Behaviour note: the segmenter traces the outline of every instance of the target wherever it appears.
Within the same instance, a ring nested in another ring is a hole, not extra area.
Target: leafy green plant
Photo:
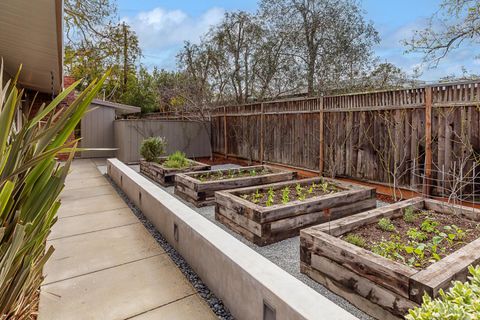
[[[322,182],[320,185],[320,187],[323,193],[328,193],[329,191],[329,186],[328,182],[324,181],[326,182]]]
[[[366,240],[362,237],[359,235],[354,234],[352,233],[348,233],[343,239],[343,240],[359,247],[360,247],[364,248],[366,245]]]
[[[433,233],[437,231],[438,222],[433,220],[433,219],[427,217],[421,224],[420,229],[421,227],[421,230],[429,233]]]
[[[438,298],[432,299],[428,294],[424,294],[422,306],[411,309],[405,317],[406,320],[427,320],[456,319],[461,320],[465,319],[471,320],[478,319],[480,303],[480,266],[474,267],[470,266],[469,271],[471,275],[468,282],[463,283],[459,281],[454,281],[452,287],[445,292],[441,288]]]
[[[169,155],[163,165],[168,168],[183,168],[188,167],[190,163],[188,159],[186,157],[185,153],[184,153],[180,151],[177,151],[170,155]]]
[[[295,187],[298,200],[300,200],[302,201],[306,199],[306,196],[304,192],[304,188],[299,184],[297,183]]]
[[[289,198],[290,193],[290,189],[289,186],[287,186],[283,189],[282,190],[282,204],[285,204],[289,202],[290,200],[290,196]]]
[[[372,252],[387,258],[394,260],[400,260],[405,263],[405,257],[399,253],[404,251],[404,247],[397,237],[392,237],[392,239],[387,241],[382,241],[373,245],[372,248]]]
[[[455,237],[454,239],[459,240],[459,241],[463,240],[466,234],[466,232],[460,228],[455,225],[450,226],[452,227],[453,228]],[[449,226],[448,226],[443,227],[447,230],[449,230],[448,228]],[[452,233],[449,233],[448,235],[450,239]]]
[[[158,162],[160,157],[165,153],[166,141],[164,137],[151,137],[142,141],[140,149],[140,154],[146,161],[151,162]]]
[[[274,203],[274,199],[275,193],[272,187],[270,187],[267,192],[267,197],[266,206],[272,206]]]
[[[410,228],[407,232],[407,236],[411,239],[415,241],[420,241],[420,242],[424,241],[428,239],[428,235],[425,232],[421,231],[417,228]]]
[[[260,202],[260,200],[263,196],[264,195],[259,192],[259,189],[256,189],[255,193],[252,194],[252,202],[255,203],[255,204]]]
[[[0,314],[2,319],[33,319],[38,305],[38,290],[43,279],[42,268],[53,252],[53,247],[47,246],[46,239],[57,219],[56,214],[61,204],[59,195],[63,188],[79,140],[68,141],[71,135],[102,86],[108,73],[98,82],[94,81],[67,107],[57,110],[57,106],[80,84],[79,80],[63,91],[48,105],[43,104],[38,111],[24,118],[24,125],[19,128],[14,123],[16,118],[23,116],[20,105],[24,93],[17,88],[18,73],[14,80],[3,81],[3,61],[0,68]],[[57,162],[56,157],[58,153],[69,153],[68,161],[61,163]]]
[[[250,170],[250,175],[252,176],[256,176],[257,174],[256,170],[255,169],[251,169],[253,170]]]
[[[395,227],[389,218],[381,218],[378,222],[377,227],[380,229],[384,231],[390,232],[394,232],[396,229]]]
[[[314,188],[314,183],[307,189],[307,193],[310,194],[312,194],[314,190],[315,186]]]
[[[403,210],[404,211],[403,220],[407,223],[413,223],[416,221],[417,217],[415,213],[414,214],[414,209],[411,205]]]
[[[303,188],[298,182],[295,186],[295,191],[296,189],[297,196],[301,195],[303,191]]]

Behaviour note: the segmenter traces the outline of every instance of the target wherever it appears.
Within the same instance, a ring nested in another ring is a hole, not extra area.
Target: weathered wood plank
[[[288,170],[280,169],[264,165],[260,165],[258,166],[251,166],[228,170],[202,171],[180,174],[176,175],[176,188],[183,189],[180,191],[187,195],[191,195],[191,203],[201,204],[203,206],[201,202],[202,198],[206,202],[210,203],[214,202],[214,192],[221,190],[227,190],[251,186],[267,184],[282,181],[291,180],[296,177],[296,172]],[[216,181],[201,181],[196,178],[198,175],[207,173],[213,175],[220,172],[225,174],[232,170],[256,170],[260,171],[265,169],[271,171],[271,173],[261,175],[240,177],[234,178],[229,178]],[[190,201],[187,197],[186,201]]]
[[[480,221],[480,210],[470,207],[459,205],[454,205],[444,202],[438,200],[430,199],[425,199],[425,208],[428,210],[432,210],[443,213],[450,214],[456,214],[468,219],[476,221]]]
[[[480,238],[463,247],[432,265],[412,276],[410,280],[410,299],[419,303],[422,303],[422,298],[425,292],[434,297],[438,296],[439,290],[442,289],[446,289],[451,286],[451,281],[457,280],[466,282],[468,273],[468,266],[480,263]]]
[[[140,162],[140,172],[163,186],[167,187],[174,184],[174,178],[176,174],[186,172],[197,171],[210,170],[211,166],[200,162],[189,159],[190,165],[189,167],[181,168],[167,168],[158,163],[153,162],[149,162],[142,160]],[[160,158],[160,160],[164,160],[167,158]]]
[[[324,196],[310,198],[303,201],[297,200],[284,205],[275,205],[268,208],[268,210],[262,208],[263,213],[260,222],[264,223],[307,213],[314,213],[322,211],[326,209],[347,205],[356,202],[375,197],[375,193],[374,189],[368,189],[364,190],[348,190],[326,195]]]
[[[236,214],[235,212],[231,210],[224,207],[223,207],[218,206],[216,210],[217,213],[222,215],[229,219],[229,220],[247,230],[255,235],[262,236],[262,225],[244,216]]]
[[[376,206],[376,199],[372,198],[329,209],[327,214],[324,210],[287,218],[274,221],[270,223],[271,227],[271,233],[283,232],[284,230],[304,228],[311,225],[323,223],[333,219],[331,218],[337,219],[370,209]],[[335,222],[336,220],[330,221]]]
[[[315,229],[314,227],[300,231],[300,236],[304,237],[305,233],[313,236],[313,245],[312,252],[318,255],[326,257],[340,264],[344,267],[404,297],[409,297],[409,278],[418,272],[417,270],[396,262],[377,255],[372,252],[348,243],[342,240]]]
[[[286,185],[295,185],[297,182],[280,182],[275,184],[215,192],[216,211],[221,214],[227,215],[230,220],[260,237],[255,244],[262,245],[271,243],[297,235],[301,229],[322,222],[332,220],[376,207],[376,201],[374,189],[359,186],[346,183],[338,182],[343,187],[350,187],[350,189],[335,193],[292,202],[287,204],[279,204],[268,207],[260,206],[238,196],[243,192],[254,192],[260,188],[262,192],[272,188],[278,191]],[[248,227],[251,222],[261,226],[261,234]],[[322,178],[299,180],[299,183],[321,182]],[[272,212],[275,212],[283,206],[282,215],[268,215]],[[333,184],[337,185],[337,180],[330,180]]]
[[[401,317],[408,313],[408,309],[418,306],[414,302],[387,289],[347,269],[341,265],[327,258],[314,254],[313,253],[311,265],[313,269],[317,270],[342,286],[346,289],[354,292],[362,297],[374,302],[398,317]]]
[[[344,298],[352,304],[361,310],[377,319],[386,320],[398,320],[403,319],[395,316],[382,307],[359,295],[355,292],[344,287],[343,286],[317,270],[312,268],[308,265],[301,263],[300,268],[301,272],[305,274],[314,280],[318,282],[331,291],[336,294]]]
[[[403,209],[412,206],[415,208],[420,209],[424,207],[424,199],[419,197],[403,201],[390,205],[381,207],[339,219],[326,224],[322,224],[315,227],[316,230],[325,232],[333,236],[339,236],[363,226],[373,223],[384,217],[395,218],[403,215]]]

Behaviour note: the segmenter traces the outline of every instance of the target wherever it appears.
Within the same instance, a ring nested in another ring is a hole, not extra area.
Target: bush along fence
[[[317,171],[326,176],[341,176],[411,189],[431,195],[463,197],[470,200],[479,193],[475,185],[478,179],[480,148],[480,81],[445,84],[398,90],[273,101],[217,108],[212,115],[212,143],[214,152],[261,162],[285,164]]]

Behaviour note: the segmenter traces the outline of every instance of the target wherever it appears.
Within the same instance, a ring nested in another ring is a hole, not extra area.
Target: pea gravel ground
[[[188,206],[248,246],[280,267],[333,302],[362,320],[374,320],[372,318],[352,305],[346,300],[330,291],[322,285],[316,282],[300,272],[300,245],[298,236],[266,246],[262,247],[257,246],[227,228],[222,224],[216,221],[214,215],[214,206],[209,206],[200,208],[196,208],[193,204],[186,202],[174,195],[174,187],[163,187],[157,184],[161,188],[180,200]],[[212,170],[221,169],[227,169],[240,167],[231,163],[226,165],[212,166]],[[129,166],[139,173],[139,165]],[[382,206],[386,204],[377,200],[377,206]]]

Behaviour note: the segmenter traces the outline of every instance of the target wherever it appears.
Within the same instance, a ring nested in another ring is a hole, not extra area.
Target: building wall
[[[93,104],[89,107],[91,111],[85,115],[81,122],[81,133],[82,139],[80,144],[82,148],[108,148],[112,149],[115,148],[114,135],[114,129],[113,125],[115,118],[115,111],[113,108],[98,106]],[[107,157],[115,157],[115,150],[107,150],[103,151],[95,150],[85,151],[81,152],[81,158]]]
[[[116,120],[114,123],[115,145],[118,149],[116,155],[117,158],[126,163],[134,163],[140,161],[140,156],[139,151],[142,141],[146,138],[154,136],[165,137],[167,142],[167,146],[166,153],[169,154],[178,150],[185,152],[188,157],[205,157],[210,156],[211,149],[210,142],[210,124],[193,121],[164,120],[137,119],[139,120]]]

